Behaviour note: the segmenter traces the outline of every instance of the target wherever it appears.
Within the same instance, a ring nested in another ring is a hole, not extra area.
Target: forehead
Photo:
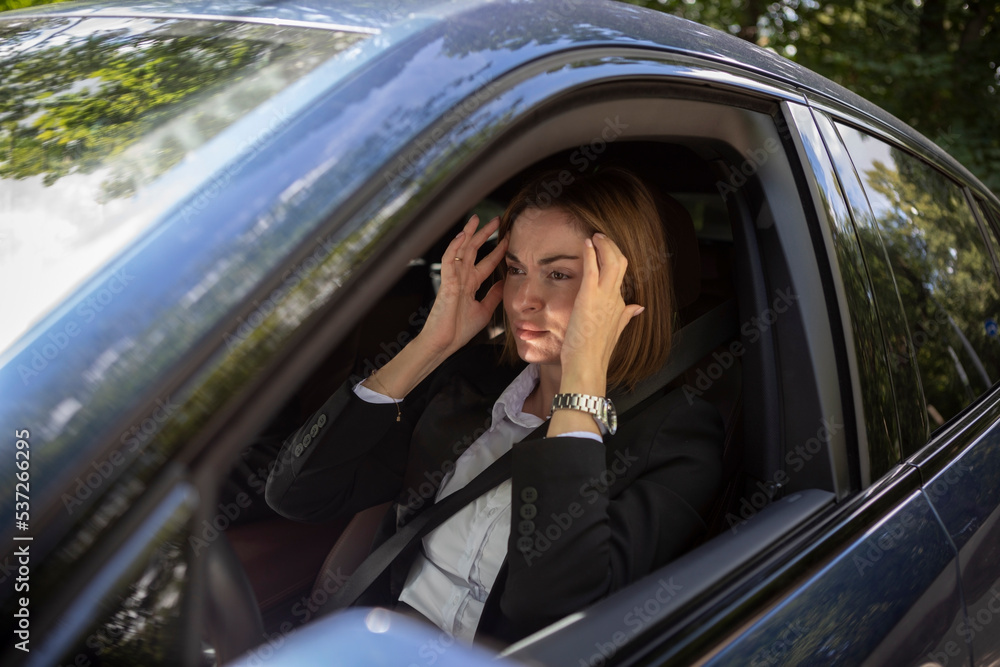
[[[527,208],[517,217],[511,227],[510,238],[510,251],[520,256],[518,248],[526,252],[536,251],[541,252],[558,246],[575,246],[582,242],[587,236],[575,218],[563,209],[551,208],[541,210],[534,208]]]

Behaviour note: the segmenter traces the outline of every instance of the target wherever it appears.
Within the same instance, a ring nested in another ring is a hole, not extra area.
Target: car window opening
[[[718,168],[690,147],[675,143],[621,142],[608,150],[601,164],[622,164],[639,175],[656,195],[666,229],[673,267],[677,330],[725,303],[738,300],[738,253],[733,227],[740,220],[735,198],[722,198],[719,187]],[[416,335],[426,318],[440,282],[441,253],[464,223],[462,219],[422,256],[411,261],[400,279],[379,300],[346,339],[325,359],[257,440],[242,455],[230,477],[230,494],[250,485],[259,494],[284,440],[346,380],[359,381],[386,363]],[[317,573],[333,547],[345,547],[341,536],[351,516],[320,525],[296,524],[280,517],[262,502],[256,502],[228,532],[259,600],[265,628],[276,629],[297,610],[309,609],[316,598],[325,598]],[[724,482],[713,509],[706,540],[749,518],[739,501],[749,499],[752,515],[784,492],[771,476],[747,474],[743,458],[744,423],[743,356],[756,340],[748,342],[735,325],[728,341],[703,355],[680,376],[656,393],[657,397],[682,387],[716,406],[725,424]],[[361,560],[388,506],[382,505],[358,514],[351,525],[352,535],[361,535],[353,557]],[[520,173],[485,196],[472,210],[484,222],[501,211],[518,186]],[[526,172],[568,164],[569,150],[534,163]],[[479,337],[482,341],[503,329],[498,317]],[[274,573],[283,570],[296,573],[288,581],[274,582]],[[299,566],[288,569],[289,558]],[[757,339],[767,333],[756,329]]]

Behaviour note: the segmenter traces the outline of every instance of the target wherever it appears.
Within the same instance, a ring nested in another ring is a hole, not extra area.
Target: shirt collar
[[[523,411],[524,402],[537,384],[539,377],[538,364],[530,363],[522,371],[505,389],[495,403],[492,412],[492,424],[498,424],[505,417],[515,424],[527,428],[536,428],[546,421],[537,416]]]

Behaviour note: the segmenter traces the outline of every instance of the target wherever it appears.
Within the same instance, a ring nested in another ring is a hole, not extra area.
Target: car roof
[[[560,35],[551,41],[554,48],[571,42],[574,49],[612,44],[662,49],[736,67],[832,99],[860,114],[891,126],[916,144],[978,184],[974,176],[918,131],[869,101],[838,84],[769,50],[718,30],[672,15],[609,0],[391,0],[375,4],[364,0],[259,1],[159,0],[133,1],[84,0],[40,6],[4,13],[0,18],[34,15],[63,16],[134,16],[209,17],[382,34],[407,22],[411,30],[397,30],[383,42],[387,50],[439,21],[460,26],[469,34],[469,49],[491,50],[498,47],[511,49],[510,35],[494,29],[499,22],[490,18],[511,10],[534,17],[540,24]],[[488,31],[488,39],[482,39],[482,31]]]

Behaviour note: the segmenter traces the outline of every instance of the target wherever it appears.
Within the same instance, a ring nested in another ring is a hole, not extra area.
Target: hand
[[[562,373],[560,390],[602,395],[606,393],[607,370],[618,339],[628,322],[643,311],[645,307],[635,304],[626,305],[622,296],[622,285],[628,262],[615,243],[605,235],[598,233],[585,242],[583,277],[574,304],[560,354]]]
[[[448,246],[441,261],[441,285],[424,327],[418,337],[433,352],[442,355],[449,355],[466,344],[487,325],[493,313],[502,300],[503,288],[502,280],[493,285],[481,301],[476,301],[476,292],[498,265],[506,252],[507,238],[502,239],[495,249],[476,265],[475,260],[480,247],[499,228],[499,218],[495,218],[477,232],[479,216],[473,215],[463,229]]]

